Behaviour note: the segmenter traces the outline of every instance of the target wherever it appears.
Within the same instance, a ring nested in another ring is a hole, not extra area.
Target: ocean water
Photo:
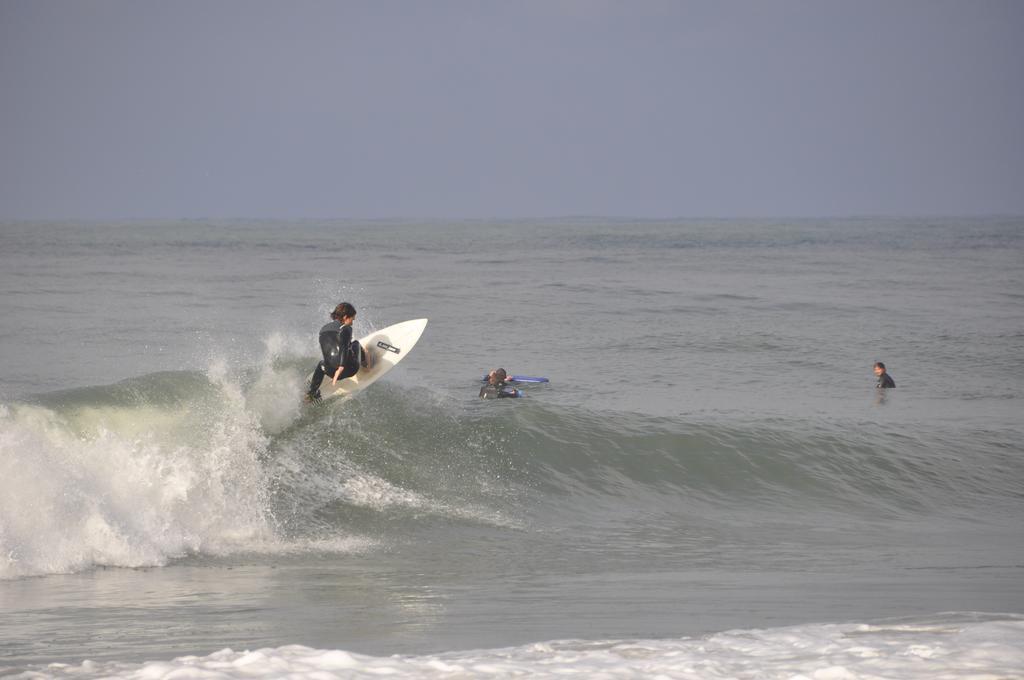
[[[582,218],[540,221],[214,221],[0,224],[0,674],[18,677],[399,677],[942,678],[1024,678],[1024,218],[649,221]],[[301,383],[317,360],[316,332],[342,299],[357,306],[356,335],[413,317],[431,319],[420,344],[388,377],[350,401],[314,408],[300,406]],[[477,400],[480,376],[496,366],[551,379],[517,400]],[[885,360],[898,388],[880,393],[871,369]]]

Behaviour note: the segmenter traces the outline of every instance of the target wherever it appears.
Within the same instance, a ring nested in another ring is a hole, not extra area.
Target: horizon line
[[[593,220],[659,222],[712,220],[731,221],[758,220],[824,220],[909,219],[1013,219],[1024,218],[1024,213],[993,212],[989,213],[861,213],[839,214],[693,215],[661,216],[648,216],[621,214],[577,214],[518,216],[472,216],[342,216],[182,216],[174,217],[164,216],[48,217],[0,217],[0,224],[25,223],[70,223],[93,224],[133,222],[141,223],[174,222],[291,222],[299,223],[318,222],[485,222],[505,221],[520,222]]]

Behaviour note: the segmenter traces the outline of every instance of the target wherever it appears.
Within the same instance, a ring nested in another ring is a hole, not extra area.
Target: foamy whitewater
[[[0,232],[0,674],[21,677],[394,677],[1024,678],[1024,219],[897,220],[404,222],[1,224]],[[421,343],[391,374],[353,400],[313,409],[300,404],[303,381],[317,359],[316,332],[341,299],[357,306],[356,335],[409,318],[431,319]],[[499,365],[552,380],[527,387],[524,400],[477,400],[480,375]],[[885,360],[898,388],[878,392],[870,367]]]
[[[19,677],[97,678],[102,677],[158,678],[171,677],[234,678],[271,677],[316,678],[453,678],[458,677],[617,678],[626,677],[695,679],[791,679],[840,680],[851,678],[890,678],[934,680],[945,678],[1016,678],[1024,675],[1024,620],[972,623],[802,626],[761,631],[729,631],[697,639],[609,641],[555,641],[514,648],[417,656],[376,657],[296,646],[241,652],[223,650],[205,657],[182,657],[169,662],[153,662],[139,665],[86,663],[76,667],[53,665],[43,673],[26,673]]]

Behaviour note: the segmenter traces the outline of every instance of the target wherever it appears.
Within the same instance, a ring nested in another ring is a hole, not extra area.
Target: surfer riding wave
[[[363,351],[358,340],[352,340],[352,324],[356,316],[356,311],[353,305],[347,302],[342,302],[329,314],[332,320],[321,328],[319,335],[319,342],[324,359],[315,367],[306,397],[306,401],[317,401],[321,399],[320,387],[324,378],[328,375],[332,376],[332,384],[356,374],[361,367],[367,367],[368,357]]]

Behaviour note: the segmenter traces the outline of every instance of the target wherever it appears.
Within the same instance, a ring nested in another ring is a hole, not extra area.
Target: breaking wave
[[[623,507],[677,508],[701,516],[814,511],[844,517],[903,519],[938,515],[970,521],[978,508],[1020,507],[1024,467],[1012,432],[958,430],[910,432],[875,423],[691,422],[557,406],[543,399],[516,400],[515,405],[454,400],[426,389],[406,390],[385,382],[349,401],[308,408],[299,403],[305,364],[276,360],[235,382],[221,365],[204,372],[155,373],[113,385],[82,388],[0,405],[0,578],[72,572],[99,566],[153,567],[190,554],[367,550],[394,534],[437,521],[529,530],[532,513],[578,519]]]

